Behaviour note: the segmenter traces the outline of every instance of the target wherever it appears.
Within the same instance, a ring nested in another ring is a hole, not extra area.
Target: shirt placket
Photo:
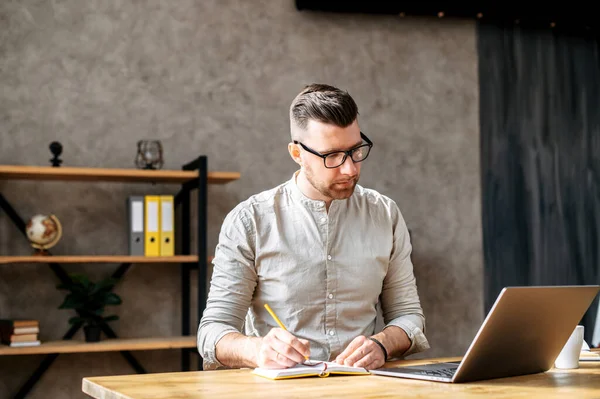
[[[324,234],[324,247],[325,251],[324,256],[326,282],[325,303],[325,333],[329,348],[329,354],[334,353],[339,351],[340,342],[337,329],[336,316],[336,292],[337,288],[336,269],[336,262],[333,255],[331,246],[332,238],[330,232],[333,232],[332,219],[332,210],[330,207],[329,216],[324,206],[321,212],[321,222]]]

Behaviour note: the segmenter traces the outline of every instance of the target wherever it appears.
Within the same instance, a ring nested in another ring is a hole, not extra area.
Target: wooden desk
[[[159,399],[176,398],[180,399],[219,398],[250,398],[269,399],[280,398],[341,397],[345,399],[352,398],[447,398],[478,398],[482,397],[497,398],[560,398],[573,397],[580,398],[600,398],[600,362],[582,362],[580,368],[575,370],[564,370],[552,369],[546,373],[492,380],[459,384],[423,381],[370,375],[366,376],[332,376],[325,378],[311,377],[296,379],[274,381],[250,374],[250,369],[235,370],[201,371],[83,378],[83,392],[97,399],[139,399],[144,398]],[[403,365],[454,360],[461,358],[445,358],[447,359],[409,360],[392,363],[389,365]]]

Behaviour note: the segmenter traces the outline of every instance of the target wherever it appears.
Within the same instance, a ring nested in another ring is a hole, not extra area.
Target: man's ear
[[[291,157],[298,165],[302,166],[302,161],[300,155],[300,151],[299,146],[293,143],[289,143],[288,146],[288,150]]]

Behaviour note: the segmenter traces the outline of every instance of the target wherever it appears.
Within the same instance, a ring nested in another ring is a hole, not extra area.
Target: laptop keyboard
[[[413,372],[413,374],[417,374],[429,376],[438,377],[452,378],[455,373],[457,369],[455,368],[449,368],[445,369],[441,368],[440,369],[432,370],[421,370]]]

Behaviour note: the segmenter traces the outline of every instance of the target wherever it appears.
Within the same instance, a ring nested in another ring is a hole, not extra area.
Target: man
[[[290,155],[300,168],[290,180],[277,187],[250,197],[230,212],[223,223],[213,263],[214,269],[207,304],[198,330],[198,349],[204,360],[204,369],[252,367],[280,368],[291,367],[309,358],[371,369],[381,367],[387,358],[403,356],[428,349],[424,319],[410,257],[411,246],[405,222],[395,202],[375,191],[357,185],[362,163],[367,157],[373,144],[359,129],[357,105],[348,93],[329,85],[315,84],[303,88],[290,107],[291,142],[288,147]],[[385,325],[381,332],[374,334],[379,303]],[[281,329],[265,308],[266,303],[286,327]]]

